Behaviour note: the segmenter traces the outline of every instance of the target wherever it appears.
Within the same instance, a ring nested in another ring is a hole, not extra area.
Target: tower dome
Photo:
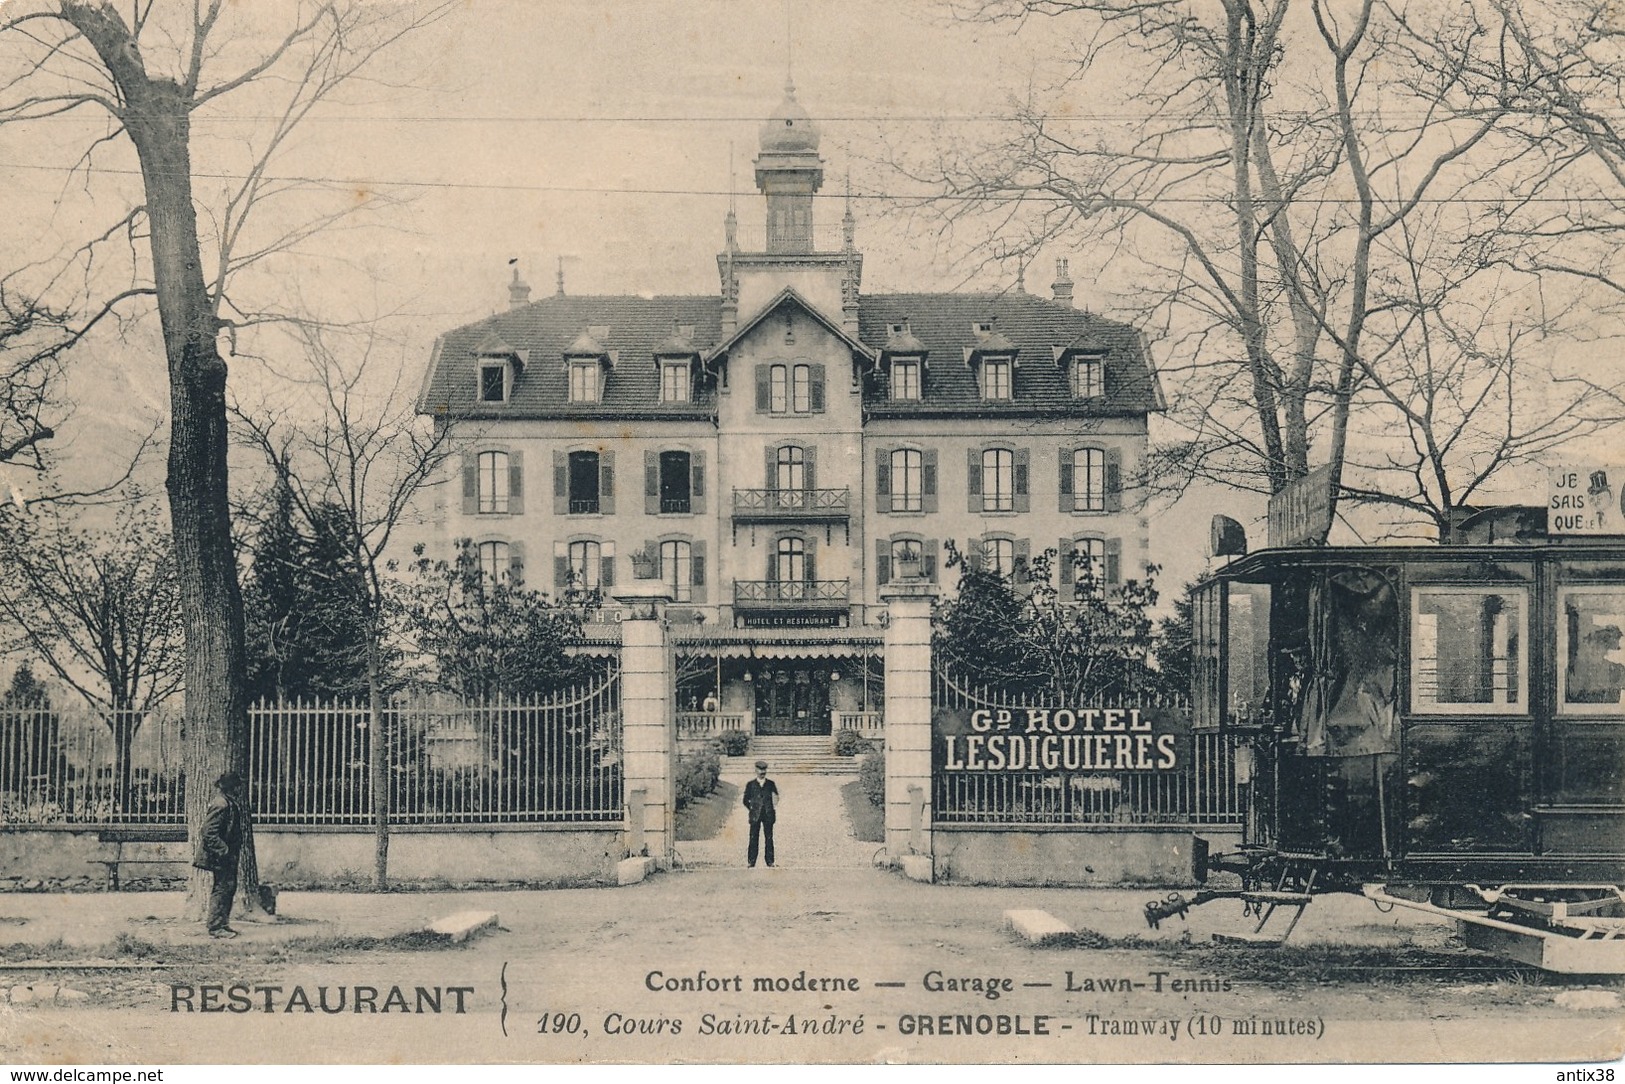
[[[819,127],[796,99],[794,81],[787,81],[783,100],[770,116],[760,126],[760,151],[764,154],[816,153],[819,147],[820,135]]]

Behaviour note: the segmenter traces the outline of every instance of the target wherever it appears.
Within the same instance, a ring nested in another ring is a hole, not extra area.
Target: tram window
[[[1625,588],[1598,588],[1567,589],[1560,593],[1558,644],[1562,664],[1559,669],[1559,694],[1561,710],[1566,714],[1619,714],[1625,701]]]
[[[1232,582],[1228,590],[1227,721],[1239,724],[1255,722],[1260,718],[1269,683],[1269,645],[1270,589],[1268,585]]]
[[[1505,714],[1525,712],[1526,662],[1522,646],[1525,636],[1526,592],[1520,588],[1422,587],[1413,592],[1412,659],[1412,710],[1425,713]]]
[[[1224,597],[1224,583],[1215,581],[1201,586],[1194,592],[1192,602],[1192,703],[1193,727],[1200,729],[1215,729],[1220,726],[1219,673],[1221,621],[1219,608]]]

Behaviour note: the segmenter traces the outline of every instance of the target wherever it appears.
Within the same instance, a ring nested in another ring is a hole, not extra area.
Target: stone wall
[[[1180,826],[1077,826],[963,827],[937,825],[933,831],[935,876],[939,881],[1006,885],[1129,886],[1185,887],[1193,884],[1191,860],[1193,829]],[[1195,833],[1208,840],[1214,852],[1233,850],[1240,839],[1239,828],[1200,828]]]

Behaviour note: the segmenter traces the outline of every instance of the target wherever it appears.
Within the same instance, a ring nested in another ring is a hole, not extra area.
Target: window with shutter
[[[933,449],[928,449],[923,452],[922,473],[922,510],[930,514],[938,511],[937,491],[938,487],[938,465],[937,452]]]
[[[875,452],[876,486],[876,511],[883,513],[891,512],[890,450],[885,448],[877,448]]]
[[[771,390],[769,368],[766,364],[756,364],[755,369],[756,411],[760,413],[768,413],[771,409]]]
[[[976,448],[967,449],[967,469],[965,490],[967,495],[967,510],[974,512],[983,511],[982,482],[982,452]]]
[[[1013,487],[1013,511],[1026,512],[1030,510],[1030,451],[1026,449],[1017,449],[1014,454]]]
[[[694,452],[691,457],[692,469],[691,492],[692,511],[697,514],[702,514],[706,511],[705,498],[706,493],[705,474],[705,457],[703,452]]]
[[[883,586],[889,583],[891,578],[891,540],[887,538],[876,538],[876,581],[877,585]]]
[[[691,489],[693,478],[691,457],[688,452],[671,451],[659,453],[659,511],[664,514],[686,514],[692,511]]]
[[[600,512],[609,516],[615,513],[615,452],[605,451],[600,454]]]
[[[1073,478],[1073,504],[1071,510],[1090,512],[1102,512],[1107,510],[1107,456],[1104,449],[1092,447],[1074,449],[1071,455],[1071,471]]]
[[[918,512],[923,510],[923,454],[917,449],[896,449],[891,452],[890,486],[891,492],[891,510],[899,512]]]
[[[508,511],[510,515],[522,515],[525,511],[524,502],[523,452],[513,451],[508,454]]]
[[[510,584],[516,587],[522,586],[524,581],[524,548],[521,542],[510,542],[509,547],[508,574]]]
[[[692,601],[698,603],[707,602],[706,541],[698,540],[691,544],[691,582],[693,590]]]
[[[567,514],[570,486],[570,466],[567,454],[557,450],[553,453],[554,483],[553,514],[562,515]]]
[[[938,539],[929,539],[924,543],[922,561],[922,574],[929,582],[936,583],[938,579],[939,547]]]
[[[658,451],[646,450],[644,454],[644,514],[658,514],[660,510],[660,460]]]
[[[660,569],[662,578],[673,599],[679,602],[693,602],[694,573],[693,568],[693,552],[691,543],[685,540],[668,540],[661,543],[660,552]]]
[[[1122,511],[1122,472],[1121,449],[1113,448],[1106,451],[1104,487],[1105,491],[1105,511],[1114,513]]]
[[[810,379],[809,408],[811,412],[816,413],[824,412],[826,408],[826,367],[822,364],[815,364],[810,367]]]
[[[1015,465],[1016,461],[1015,453],[1011,449],[991,448],[981,452],[980,477],[981,511],[1014,511],[1016,507]]]
[[[600,510],[602,477],[599,452],[591,451],[577,451],[568,454],[568,509],[569,514],[597,514]]]
[[[483,541],[478,544],[477,551],[481,577],[484,584],[493,585],[501,581],[509,574],[510,550],[508,543],[501,541]]]
[[[477,515],[479,504],[479,469],[477,456],[464,456],[462,472],[462,512],[466,515]]]

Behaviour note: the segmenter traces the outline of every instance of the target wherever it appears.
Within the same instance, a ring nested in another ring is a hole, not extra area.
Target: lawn
[[[739,786],[721,780],[714,791],[705,797],[689,803],[677,813],[677,841],[693,841],[713,839],[717,836],[739,798]]]

